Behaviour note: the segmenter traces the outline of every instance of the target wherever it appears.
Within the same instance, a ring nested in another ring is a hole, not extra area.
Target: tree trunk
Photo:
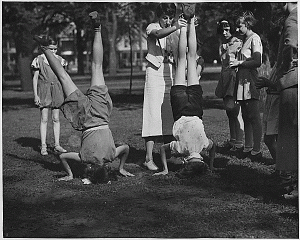
[[[32,76],[30,68],[32,57],[30,56],[22,56],[22,54],[19,54],[18,57],[18,69],[20,74],[21,80],[21,87],[22,91],[31,91],[33,90],[32,77]]]
[[[109,56],[109,75],[112,76],[116,75],[117,73],[117,64],[116,49],[116,45],[117,27],[117,17],[115,13],[112,13],[112,20],[113,18],[112,25],[112,29],[108,31],[110,34],[109,41],[110,45],[109,47],[110,51]]]
[[[82,31],[80,27],[79,29],[78,27],[76,35],[77,41],[77,57],[78,61],[77,68],[77,73],[80,75],[84,75],[84,57],[83,53],[84,49],[84,43],[82,35]]]

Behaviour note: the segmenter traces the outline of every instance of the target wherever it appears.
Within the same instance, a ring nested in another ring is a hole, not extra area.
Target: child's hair
[[[117,176],[116,175],[106,164],[102,165],[94,164],[88,164],[85,169],[85,172],[84,177],[88,178],[93,184],[102,183],[106,183],[110,181],[108,180],[117,180]]]
[[[237,19],[236,24],[238,25],[242,23],[246,25],[245,26],[249,29],[253,29],[252,28],[256,23],[257,21],[254,16],[252,12],[250,11],[246,11],[242,13]]]
[[[225,19],[222,19],[218,21],[217,24],[218,25],[217,28],[217,33],[221,35],[223,32],[223,30],[226,26],[226,28],[228,27],[230,28],[230,32],[232,35],[235,31],[233,25],[229,20]]]
[[[107,169],[103,164],[103,166],[95,164],[88,164],[86,168],[85,169],[85,177],[89,179],[92,183],[96,184],[97,183],[101,183],[108,182],[108,174]]]
[[[161,3],[157,6],[156,13],[157,17],[159,17],[159,18],[164,15],[168,15],[170,17],[175,17],[176,11],[176,5],[173,3]]]

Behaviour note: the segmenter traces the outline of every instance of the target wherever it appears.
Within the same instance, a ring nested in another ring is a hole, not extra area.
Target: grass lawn
[[[222,173],[208,172],[190,179],[180,179],[175,175],[180,165],[170,164],[170,173],[166,176],[152,176],[152,172],[138,165],[144,161],[145,154],[144,143],[141,137],[143,95],[127,96],[121,93],[112,94],[114,105],[110,126],[116,143],[125,142],[130,145],[130,155],[125,168],[136,176],[131,178],[118,177],[118,181],[113,181],[109,184],[85,185],[77,178],[69,182],[58,182],[57,178],[66,175],[60,162],[53,154],[43,157],[39,153],[39,110],[32,105],[32,96],[11,91],[3,101],[2,124],[3,146],[3,237],[16,238],[216,238],[299,238],[298,203],[274,198],[268,194],[273,185],[268,185],[266,179],[275,169],[265,145],[263,145],[263,161],[259,163],[251,162],[250,159],[230,154],[219,146],[215,164],[226,168]],[[207,135],[219,145],[229,137],[228,124],[225,112],[222,108],[222,102],[209,94],[205,96],[203,121]],[[76,132],[61,114],[61,145],[70,151],[78,151],[80,143],[80,132]],[[52,122],[48,122],[48,145],[53,144]],[[154,161],[159,165],[158,143],[155,147]],[[214,91],[215,86],[206,85],[204,92]],[[119,161],[115,161],[111,167],[116,168]]]

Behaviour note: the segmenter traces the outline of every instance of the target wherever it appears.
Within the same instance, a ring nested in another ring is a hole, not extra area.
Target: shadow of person
[[[23,147],[30,147],[35,151],[39,152],[40,150],[39,145],[40,147],[40,139],[31,137],[20,137],[20,138],[13,140]]]

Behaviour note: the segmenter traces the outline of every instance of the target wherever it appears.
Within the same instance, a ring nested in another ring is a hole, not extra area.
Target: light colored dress
[[[32,61],[31,68],[34,71],[39,71],[38,81],[37,86],[37,93],[40,99],[40,103],[39,107],[42,108],[46,107],[53,108],[59,108],[64,101],[64,97],[62,87],[57,77],[54,73],[49,64],[47,59],[44,54],[41,54]],[[63,66],[67,66],[66,60],[59,56],[55,54],[55,57],[58,58],[62,65]]]
[[[256,68],[251,69],[247,68],[239,68],[237,74],[237,78],[239,81],[237,89],[237,99],[238,101],[243,100],[255,99],[259,99],[260,91],[258,90],[257,89],[255,85],[255,81],[258,77],[258,72]],[[263,53],[262,43],[260,37],[255,33],[253,33],[244,43],[238,57],[238,60],[245,60],[251,58],[253,53],[253,47],[255,46],[259,46],[259,53],[260,51],[262,57],[262,51]]]
[[[172,41],[171,38],[167,38],[157,39],[149,36],[152,30],[158,29],[156,30],[162,29],[158,23],[152,23],[146,28],[147,38],[147,43],[148,53],[146,58],[148,62],[146,70],[146,76],[144,92],[143,114],[142,137],[168,135],[172,135],[173,120],[169,94],[173,81],[173,63],[164,59],[167,55],[166,49],[170,47],[167,43],[167,39]]]
[[[201,151],[209,146],[209,141],[205,133],[203,123],[199,117],[195,116],[183,116],[177,120],[174,124],[173,129],[173,135],[177,141],[172,141],[170,144],[170,148],[173,154],[179,154],[187,158],[186,160],[193,157],[203,159],[200,155]]]

